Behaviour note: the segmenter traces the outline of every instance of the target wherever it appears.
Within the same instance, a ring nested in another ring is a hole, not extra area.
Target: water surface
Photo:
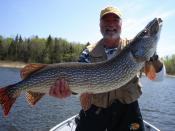
[[[16,101],[16,103],[14,104],[8,117],[4,118],[2,115],[2,109],[0,109],[0,131],[47,131],[54,126],[60,122],[78,113],[80,109],[79,100],[77,96],[72,96],[66,99],[61,100],[48,96],[44,96],[34,107],[30,107],[27,102],[25,98],[24,92]],[[143,94],[139,100],[140,106],[142,113],[144,119],[157,127],[163,131],[175,131],[175,78],[168,77],[167,76],[163,82],[152,82],[146,78],[142,77],[141,81],[143,85]],[[4,68],[0,68],[0,87],[20,81],[20,75],[18,69]]]

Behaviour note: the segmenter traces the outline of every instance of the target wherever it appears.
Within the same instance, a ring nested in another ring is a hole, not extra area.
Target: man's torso
[[[136,77],[129,82],[124,86],[120,88],[119,89],[104,93],[97,94],[93,94],[91,102],[94,105],[105,108],[111,105],[114,100],[116,99],[125,104],[127,104],[131,103],[135,101],[139,98],[142,93],[141,88],[141,84],[139,83],[139,79],[137,75]],[[103,41],[99,41],[98,43],[91,45],[87,46],[87,48],[84,53],[86,53],[84,57],[88,56],[86,57],[88,58],[84,58],[86,62],[98,62],[110,59],[116,55],[118,55],[121,51],[129,42],[129,40],[124,39],[126,40],[121,40],[117,48],[106,48],[102,42]]]

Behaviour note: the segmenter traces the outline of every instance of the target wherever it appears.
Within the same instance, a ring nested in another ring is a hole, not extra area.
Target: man
[[[144,129],[143,122],[138,103],[137,99],[139,98],[142,93],[141,90],[141,86],[139,82],[139,77],[137,76],[124,86],[123,87],[113,91],[99,94],[91,94],[85,93],[80,96],[80,101],[83,109],[80,111],[79,118],[77,118],[77,126],[76,131],[125,131],[134,130],[143,131]],[[97,62],[112,58],[113,56],[118,54],[129,42],[129,40],[125,40],[120,37],[122,24],[121,12],[117,8],[111,7],[107,7],[101,11],[100,18],[100,27],[101,33],[103,37],[100,41],[95,44],[87,46],[87,47],[81,54],[79,62],[87,62],[85,63],[93,62]],[[56,84],[51,87],[50,91],[50,95],[54,96],[58,98],[63,98],[69,96],[71,93],[67,82],[63,79],[56,81]],[[163,78],[164,70],[162,62],[158,59],[157,55],[152,57],[151,61],[147,62],[147,66],[152,65],[155,69],[157,73],[156,80],[159,80]],[[155,79],[151,77],[153,76],[149,76],[150,79]]]

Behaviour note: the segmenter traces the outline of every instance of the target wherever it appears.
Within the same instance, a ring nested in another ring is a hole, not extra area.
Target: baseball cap
[[[109,6],[107,7],[102,10],[101,11],[100,15],[100,19],[105,15],[111,13],[115,14],[116,15],[117,15],[120,19],[122,15],[119,9],[111,6]]]

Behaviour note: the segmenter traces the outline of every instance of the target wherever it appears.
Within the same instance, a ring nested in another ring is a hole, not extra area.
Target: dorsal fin
[[[30,64],[26,65],[23,69],[22,67],[20,74],[22,79],[25,79],[26,78],[33,73],[47,66],[47,64]]]
[[[36,92],[28,91],[26,92],[26,96],[28,103],[32,106],[34,106],[45,94],[46,93],[42,93]]]

